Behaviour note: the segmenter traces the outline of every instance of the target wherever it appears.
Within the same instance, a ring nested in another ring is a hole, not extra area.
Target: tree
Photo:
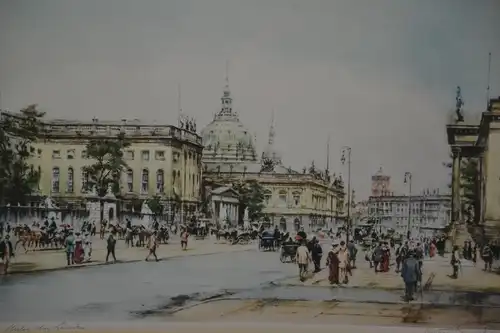
[[[154,216],[154,218],[157,218],[163,216],[164,208],[164,207],[159,196],[155,196],[147,200],[146,203],[151,210]]]
[[[114,195],[120,193],[119,184],[119,178],[122,172],[127,165],[123,157],[123,150],[131,144],[126,141],[122,133],[115,139],[94,139],[88,142],[86,146],[86,157],[95,163],[84,167],[83,170],[86,175],[87,179],[85,190],[91,190],[95,185],[98,196],[103,196],[107,193],[108,187],[111,184]]]
[[[29,163],[29,159],[35,154],[35,148],[33,145],[37,140],[43,128],[42,119],[46,113],[38,111],[37,105],[31,105],[24,109],[17,115],[3,114],[0,126],[0,204],[12,203],[16,204],[18,203],[25,204],[28,197],[37,189],[40,178],[40,170],[35,168]]]
[[[248,209],[248,216],[250,221],[255,221],[259,219],[263,216],[262,212],[265,206],[264,203],[265,196],[264,195],[264,188],[258,182],[254,180],[249,180],[251,181],[241,182],[233,184],[233,189],[239,193],[239,202],[240,200],[239,211],[240,219],[242,218],[244,213],[245,209]]]

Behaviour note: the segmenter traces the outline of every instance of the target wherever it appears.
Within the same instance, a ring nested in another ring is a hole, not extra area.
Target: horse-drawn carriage
[[[286,243],[281,246],[280,261],[283,263],[287,262],[287,259],[292,262],[295,262],[296,253],[299,246],[299,244],[297,243]]]
[[[263,234],[259,236],[259,250],[264,251],[275,251],[275,247],[276,241],[274,235],[269,232],[264,232]]]

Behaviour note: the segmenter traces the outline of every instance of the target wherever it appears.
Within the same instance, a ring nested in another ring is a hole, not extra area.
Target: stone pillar
[[[479,197],[479,207],[478,211],[479,215],[477,219],[477,221],[481,224],[485,223],[484,222],[484,217],[486,205],[485,186],[486,186],[485,163],[484,152],[479,153],[478,169],[479,167],[479,189],[478,193]]]
[[[452,174],[452,223],[456,224],[456,222],[461,222],[461,193],[460,178],[461,174],[460,170],[461,164],[460,147],[453,147],[452,150],[453,155]]]

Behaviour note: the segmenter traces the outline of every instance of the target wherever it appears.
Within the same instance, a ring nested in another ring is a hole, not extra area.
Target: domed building
[[[233,184],[253,180],[257,181],[265,188],[265,204],[264,213],[270,222],[284,230],[293,230],[303,227],[307,229],[322,227],[331,227],[342,213],[344,191],[341,179],[330,176],[328,171],[322,171],[316,168],[313,163],[309,168],[305,168],[300,172],[295,171],[288,167],[283,166],[282,157],[276,150],[274,146],[275,133],[274,114],[271,122],[267,146],[259,157],[256,147],[256,138],[251,135],[249,130],[240,122],[238,114],[233,108],[233,101],[227,79],[221,100],[221,108],[212,121],[201,132],[204,148],[202,157],[203,169],[203,178],[207,192],[223,186],[230,188]],[[214,221],[223,224],[227,222],[216,212],[213,217]],[[228,221],[233,225],[244,221]]]

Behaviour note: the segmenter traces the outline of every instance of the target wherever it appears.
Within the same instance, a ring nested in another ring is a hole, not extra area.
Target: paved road
[[[122,320],[135,317],[133,313],[159,308],[171,302],[171,297],[183,294],[190,295],[196,293],[211,293],[224,289],[239,289],[254,288],[264,283],[296,274],[296,265],[279,263],[279,253],[250,251],[249,252],[231,253],[173,259],[158,263],[152,262],[112,265],[33,275],[0,277],[0,322],[8,321],[27,321],[90,320],[105,321]]]

